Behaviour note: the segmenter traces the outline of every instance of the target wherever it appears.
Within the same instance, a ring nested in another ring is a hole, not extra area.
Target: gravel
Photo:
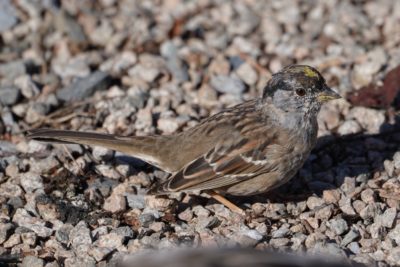
[[[147,250],[195,247],[211,248],[232,246],[262,250],[303,251],[307,254],[329,255],[349,262],[377,266],[397,266],[399,261],[400,233],[399,203],[400,185],[399,117],[397,69],[400,61],[399,1],[274,1],[205,0],[201,1],[61,1],[18,1],[2,0],[0,4],[0,203],[0,256],[22,260],[11,264],[23,266],[111,266],[127,253],[135,255]],[[292,63],[309,64],[320,70],[330,86],[345,98],[323,105],[319,118],[318,144],[294,179],[270,193],[243,198],[227,197],[246,211],[246,216],[237,215],[204,194],[174,194],[167,196],[147,196],[147,192],[156,181],[164,180],[168,175],[138,159],[102,148],[65,144],[45,144],[25,139],[26,130],[44,127],[108,133],[126,136],[138,136],[175,133],[197,124],[200,120],[237,103],[259,96],[273,73]]]

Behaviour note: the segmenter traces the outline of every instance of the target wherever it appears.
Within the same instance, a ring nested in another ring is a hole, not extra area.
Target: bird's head
[[[305,65],[291,65],[284,68],[279,72],[274,74],[264,89],[263,96],[263,101],[273,104],[277,108],[285,112],[294,112],[304,114],[316,115],[320,109],[322,103],[342,97],[327,86],[325,80],[319,72],[315,68]]]

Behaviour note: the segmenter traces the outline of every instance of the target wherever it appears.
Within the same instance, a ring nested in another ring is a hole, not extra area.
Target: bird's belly
[[[297,172],[301,168],[308,156],[310,152],[305,152],[297,154],[288,157],[283,157],[278,164],[279,165],[276,171],[269,172],[261,174],[250,179],[235,184],[230,186],[223,189],[226,193],[233,195],[241,196],[245,196],[258,194],[266,192],[278,187],[283,184],[289,181]]]

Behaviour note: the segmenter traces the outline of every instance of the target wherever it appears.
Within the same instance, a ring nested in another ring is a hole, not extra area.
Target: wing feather
[[[173,175],[163,184],[160,185],[157,189],[159,193],[213,189],[231,185],[249,179],[262,173],[268,172],[274,168],[274,161],[268,160],[267,156],[269,148],[273,146],[276,151],[276,139],[277,135],[269,133],[258,132],[259,136],[260,134],[272,136],[266,140],[265,136],[259,138],[255,137],[250,138],[241,136],[232,140],[228,138],[223,140],[202,156],[187,164],[184,168]]]

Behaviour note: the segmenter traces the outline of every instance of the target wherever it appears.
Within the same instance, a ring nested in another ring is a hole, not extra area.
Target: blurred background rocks
[[[311,1],[202,0],[198,1],[74,0],[63,1],[47,0],[1,0],[0,8],[0,262],[21,262],[22,266],[108,266],[122,256],[144,250],[183,247],[239,246],[260,249],[303,250],[311,254],[326,254],[358,263],[379,266],[394,266],[400,263],[400,177],[399,122],[400,2],[395,0],[373,1]],[[165,179],[166,174],[136,159],[106,150],[75,145],[51,145],[25,140],[25,130],[41,127],[94,131],[125,135],[167,134],[183,130],[226,107],[258,96],[273,73],[292,63],[309,64],[320,70],[330,86],[345,98],[323,106],[319,119],[319,143],[303,168],[292,181],[271,193],[247,198],[230,198],[248,212],[247,219],[232,213],[223,206],[205,197],[179,194],[164,198],[143,195],[155,181]]]

